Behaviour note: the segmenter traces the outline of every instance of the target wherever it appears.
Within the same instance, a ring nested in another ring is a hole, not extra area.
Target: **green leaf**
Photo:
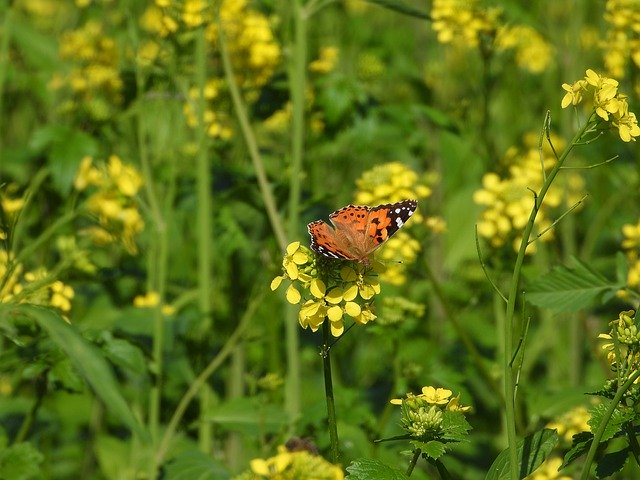
[[[53,71],[60,68],[57,43],[47,36],[35,29],[32,22],[22,22],[15,14],[11,20],[11,31],[12,37],[21,54],[20,58],[25,59],[30,65],[36,69],[41,69],[47,71]]]
[[[443,417],[441,425],[442,433],[442,438],[448,441],[454,441],[458,442],[467,440],[468,433],[472,427],[467,421],[463,413],[458,411],[453,411],[445,410],[443,413]]]
[[[617,472],[621,471],[628,459],[630,454],[630,449],[628,447],[618,451],[605,454],[597,463],[596,470],[597,478],[605,478],[610,476]]]
[[[633,419],[634,415],[630,409],[621,410],[616,407],[608,421],[601,439],[600,442],[605,442],[611,439],[620,431],[624,423]],[[604,415],[610,404],[610,400],[605,402],[594,406],[589,411],[591,417],[587,423],[591,428],[591,432],[595,433],[603,419]]]
[[[446,453],[447,449],[447,445],[439,441],[434,440],[427,442],[419,442],[419,446],[416,442],[410,442],[415,446],[421,449],[423,454],[435,460],[439,458]]]
[[[426,13],[413,7],[406,4],[398,0],[365,0],[366,2],[378,5],[393,11],[410,16],[423,19],[430,19],[430,16]]]
[[[103,349],[111,362],[118,366],[127,370],[136,375],[143,375],[147,372],[146,361],[142,351],[128,341],[123,339],[114,339],[109,335],[103,337],[105,341]]]
[[[519,464],[519,479],[523,479],[534,471],[539,467],[556,445],[558,441],[558,436],[555,430],[545,428],[526,437],[517,443],[517,456]],[[484,480],[511,480],[509,456],[509,450],[506,449],[501,452],[493,463]]]
[[[584,263],[574,258],[575,268],[570,268],[563,266],[557,267],[547,274],[533,281],[527,290],[527,300],[537,306],[546,308],[556,312],[567,312],[581,310],[592,304],[606,292],[619,290],[625,284],[613,283]]]
[[[39,464],[44,460],[44,456],[30,443],[27,442],[15,444],[8,448],[0,450],[0,479],[5,480],[27,480],[36,477],[40,472]]]
[[[378,460],[366,459],[359,459],[352,462],[346,469],[349,474],[347,478],[351,480],[370,480],[374,479],[379,480],[405,480],[409,478],[403,471],[388,466]]]
[[[164,476],[165,480],[225,480],[231,477],[229,472],[219,463],[215,461],[209,456],[197,450],[188,450],[181,453],[170,462],[166,467]]]
[[[108,364],[99,350],[84,339],[73,326],[68,324],[55,312],[45,308],[29,305],[16,305],[0,309],[0,316],[20,315],[34,319],[49,335],[52,340],[66,353],[78,371],[91,386],[98,397],[102,400],[106,407],[111,413],[139,435],[141,439],[148,440],[148,434],[136,418],[118,389],[118,385]]]
[[[572,436],[572,446],[570,450],[565,454],[562,465],[561,464],[560,469],[564,468],[574,461],[574,460],[587,453],[592,443],[593,439],[593,435],[589,432],[580,432]]]

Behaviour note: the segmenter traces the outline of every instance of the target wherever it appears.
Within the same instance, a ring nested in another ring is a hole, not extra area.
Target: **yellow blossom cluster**
[[[629,268],[627,275],[627,285],[629,288],[637,291],[640,290],[640,219],[637,224],[625,224],[622,228],[622,233],[624,237],[621,245],[625,252]]]
[[[425,309],[425,305],[413,302],[403,297],[397,296],[388,296],[382,299],[381,312],[382,312],[378,321],[379,324],[388,325],[392,325],[403,321],[409,318],[420,318],[424,315]]]
[[[49,306],[57,309],[63,313],[68,313],[72,307],[71,302],[74,296],[73,288],[59,280],[54,279],[45,268],[25,272],[23,265],[15,262],[14,255],[4,249],[0,249],[0,303],[26,303],[43,306]]]
[[[619,78],[624,78],[630,59],[636,67],[640,67],[640,3],[634,0],[607,0],[604,18],[609,27],[605,39],[600,43],[604,53],[604,63],[608,73],[614,77]]]
[[[572,442],[573,436],[581,432],[586,432],[590,431],[590,427],[588,423],[590,416],[587,407],[580,405],[559,416],[547,424],[547,428],[555,429],[564,442],[570,445]]]
[[[544,181],[544,173],[550,170],[556,163],[556,159],[550,147],[545,142],[541,157],[536,134],[525,135],[523,151],[513,146],[506,152],[503,164],[508,166],[508,172],[504,177],[493,171],[484,175],[482,181],[482,188],[474,192],[473,199],[476,204],[484,206],[477,225],[478,234],[489,240],[493,247],[498,248],[510,242],[517,251],[520,245],[522,232],[529,219],[531,211],[534,206],[534,192],[539,191]],[[559,206],[564,198],[567,205],[572,207],[582,196],[584,183],[578,174],[566,176],[565,182],[556,182],[550,187],[535,220],[534,235],[545,232],[539,240],[550,241],[553,237],[553,232],[548,229],[552,223],[550,216],[551,210]],[[560,139],[551,137],[556,150],[563,147]],[[529,254],[535,252],[535,241],[526,248]],[[543,163],[545,172],[542,171]]]
[[[15,218],[19,211],[23,208],[25,201],[22,195],[18,194],[19,186],[13,182],[5,185],[0,185],[0,206],[4,219],[11,221]]]
[[[474,48],[478,46],[482,35],[493,36],[497,26],[498,19],[501,13],[500,9],[489,9],[485,10],[480,7],[477,0],[433,0],[431,10],[432,28],[436,32],[438,41],[444,44],[452,43],[469,48]]]
[[[158,292],[150,291],[145,294],[136,296],[133,301],[133,305],[138,308],[154,308],[160,304],[160,296]],[[175,312],[175,308],[170,305],[164,304],[161,308],[162,313],[167,316],[173,315]]]
[[[270,288],[275,291],[285,279],[290,282],[285,294],[287,301],[292,304],[301,305],[298,316],[301,327],[317,331],[324,321],[328,320],[332,335],[338,337],[344,332],[344,315],[352,318],[356,323],[365,324],[377,318],[371,309],[375,295],[380,293],[378,274],[383,268],[382,264],[375,262],[370,266],[354,263],[346,264],[332,260],[321,258],[298,242],[293,242],[287,248],[282,262],[283,274],[274,278]]]
[[[559,470],[563,462],[562,458],[558,457],[548,457],[535,471],[535,472],[525,478],[525,480],[572,480],[572,477],[567,476],[560,473]]]
[[[233,131],[229,125],[230,123],[228,116],[224,110],[214,110],[210,105],[220,104],[221,91],[223,83],[221,79],[210,79],[207,83],[203,92],[206,104],[205,109],[203,113],[205,126],[207,133],[210,137],[226,140],[231,138]],[[197,103],[200,97],[200,93],[198,88],[194,87],[189,90],[189,101],[184,104],[183,112],[184,112],[188,126],[195,129],[199,124],[197,113]]]
[[[337,465],[332,464],[316,453],[303,448],[290,450],[285,446],[280,446],[276,455],[267,459],[253,459],[250,463],[251,471],[242,474],[234,478],[234,480],[344,480],[344,474],[341,468]]]
[[[235,73],[241,86],[246,89],[256,88],[265,85],[271,78],[281,59],[281,49],[274,36],[270,19],[258,11],[248,8],[246,0],[223,0],[220,9],[220,16]],[[212,23],[207,26],[206,37],[215,49],[218,45],[218,32],[216,23]]]
[[[339,49],[334,46],[325,46],[320,49],[318,58],[309,63],[309,71],[316,73],[325,74],[334,70],[338,61]]]
[[[410,198],[424,199],[429,197],[432,191],[428,181],[420,178],[416,172],[400,162],[391,162],[374,167],[363,173],[356,182],[357,190],[353,203],[373,205],[398,202]],[[395,285],[403,285],[406,281],[405,269],[414,262],[421,249],[420,243],[404,229],[388,240],[378,256],[384,261],[387,268],[381,275],[382,280]],[[426,221],[419,211],[413,215],[413,224]],[[426,222],[432,221],[433,217]]]
[[[71,62],[71,69],[65,74],[55,74],[50,83],[50,87],[56,90],[69,87],[74,99],[63,106],[63,110],[76,110],[80,107],[95,119],[103,119],[109,116],[111,106],[120,104],[122,100],[121,92],[123,84],[118,67],[118,48],[114,39],[108,36],[100,22],[92,20],[84,24],[81,28],[63,33],[60,39],[59,55],[62,60]]]
[[[514,51],[516,64],[521,68],[535,74],[542,73],[549,65],[552,61],[554,51],[552,46],[544,39],[540,33],[530,26],[524,25],[505,25],[498,29],[495,41],[495,46],[498,51]]]
[[[401,425],[413,437],[422,441],[428,441],[439,438],[442,432],[443,420],[445,412],[459,412],[464,414],[469,411],[472,407],[460,405],[460,395],[453,397],[451,390],[443,388],[436,388],[432,386],[424,386],[418,396],[408,392],[405,398],[389,400],[391,404],[402,406]]]
[[[144,229],[144,222],[137,205],[136,196],[143,183],[142,176],[132,165],[125,164],[117,155],[111,155],[106,166],[94,166],[92,157],[83,157],[74,182],[75,190],[82,191],[91,188],[91,193],[86,202],[86,209],[98,219],[99,225],[86,229],[85,233],[89,235],[95,243],[104,245],[114,243],[117,239],[121,240],[126,250],[132,255],[138,253],[134,238]]]
[[[618,318],[610,323],[611,328],[609,333],[599,335],[598,338],[606,342],[602,345],[602,349],[613,371],[617,372],[619,379],[618,383],[622,383],[632,374],[640,368],[640,331],[638,323],[638,319],[634,310],[621,311]]]
[[[640,132],[635,113],[629,111],[627,96],[619,92],[617,80],[600,75],[591,69],[588,69],[584,78],[577,81],[571,85],[565,83],[561,86],[566,92],[561,103],[562,108],[581,103],[585,98],[589,99],[600,123],[604,122],[617,129],[621,139],[626,142],[635,141],[635,137],[640,136]]]

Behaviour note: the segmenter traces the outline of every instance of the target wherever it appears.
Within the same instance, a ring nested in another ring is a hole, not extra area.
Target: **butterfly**
[[[308,224],[308,230],[311,237],[310,249],[328,258],[350,260],[368,264],[370,255],[381,245],[400,229],[417,209],[417,200],[404,200],[396,203],[379,205],[374,207],[353,205],[346,206],[332,213],[329,217],[333,228],[321,219]]]

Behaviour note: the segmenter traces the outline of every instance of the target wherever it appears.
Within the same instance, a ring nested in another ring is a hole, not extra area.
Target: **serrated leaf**
[[[0,316],[20,315],[35,320],[50,337],[67,355],[77,370],[93,389],[96,394],[103,402],[108,410],[144,440],[149,438],[147,432],[137,420],[126,401],[120,392],[118,385],[108,364],[99,350],[85,340],[76,330],[73,326],[67,323],[55,312],[45,308],[29,305],[17,305],[0,309]]]
[[[622,411],[616,407],[608,421],[600,441],[605,442],[612,438],[620,431],[623,424],[632,419],[634,415],[632,411],[628,410]],[[606,402],[593,406],[589,411],[591,417],[587,423],[591,428],[591,432],[594,434],[600,424],[604,419],[604,415],[610,404],[610,400]]]
[[[581,432],[572,436],[572,446],[570,450],[565,455],[560,469],[564,468],[574,461],[577,458],[587,453],[587,452],[591,445],[593,439],[593,435],[589,432]]]
[[[223,465],[215,461],[209,456],[197,450],[187,450],[176,456],[166,467],[164,476],[165,480],[225,480],[231,477],[229,472],[225,469]]]
[[[622,469],[629,458],[630,450],[628,447],[618,451],[605,454],[597,463],[596,470],[596,474],[597,478],[605,478],[614,474]]]
[[[0,451],[0,479],[5,480],[26,480],[37,476],[40,471],[39,464],[44,460],[44,456],[29,442],[15,444]]]
[[[398,0],[365,0],[366,2],[378,5],[393,11],[410,16],[423,19],[429,19],[430,17],[427,13],[410,6],[405,3]]]
[[[443,417],[441,425],[442,433],[442,438],[449,441],[461,442],[467,440],[468,431],[472,429],[470,424],[467,421],[463,413],[458,411],[448,411],[443,412]]]
[[[547,457],[558,442],[558,436],[555,430],[545,428],[526,437],[517,443],[517,456],[519,464],[519,479],[523,479],[537,469]],[[509,459],[509,450],[507,449],[502,451],[494,461],[484,480],[511,480],[510,464]]]
[[[440,458],[447,450],[447,445],[441,442],[434,440],[427,442],[421,442],[419,447],[422,451],[423,454],[431,458],[436,459]]]
[[[607,291],[616,291],[624,285],[610,281],[581,261],[574,259],[575,267],[571,268],[564,266],[559,266],[532,282],[527,290],[527,300],[537,306],[546,308],[556,312],[567,312],[581,310],[593,303]]]
[[[349,474],[346,478],[353,480],[370,480],[374,479],[379,480],[407,480],[409,477],[401,470],[390,467],[378,460],[368,459],[359,459],[352,462],[346,469]]]

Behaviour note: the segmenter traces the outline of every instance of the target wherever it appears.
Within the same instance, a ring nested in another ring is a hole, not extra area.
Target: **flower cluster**
[[[429,442],[434,440],[444,442],[462,440],[453,433],[468,430],[469,426],[464,419],[464,414],[469,411],[471,407],[460,405],[460,395],[453,397],[451,390],[429,386],[424,386],[420,395],[409,393],[402,399],[392,399],[390,403],[401,406],[402,410],[401,417],[401,425],[409,433],[412,438],[421,442]],[[462,430],[457,430],[462,426]]]
[[[96,243],[104,245],[114,243],[117,239],[121,240],[127,251],[132,255],[138,253],[134,238],[144,229],[144,222],[138,208],[136,196],[143,183],[142,176],[133,166],[123,163],[118,156],[112,155],[106,166],[95,167],[91,157],[83,158],[75,179],[74,186],[80,192],[92,187],[92,192],[86,203],[89,213],[97,217],[99,225],[84,230]]]
[[[608,73],[617,78],[621,78],[625,76],[627,66],[631,60],[636,67],[640,67],[640,5],[637,1],[621,0],[607,0],[604,18],[609,26],[605,40],[601,42],[601,46],[604,51],[604,63]]]
[[[225,140],[231,138],[233,132],[225,109],[221,110],[214,110],[211,106],[216,102],[220,103],[223,83],[221,79],[210,79],[205,86],[203,93],[206,107],[203,113],[203,119],[207,133],[210,137]],[[198,88],[192,87],[188,93],[188,101],[184,104],[183,111],[188,126],[195,129],[199,124],[199,120],[197,114],[197,104],[200,98],[200,92]]]
[[[622,233],[624,237],[621,245],[625,253],[625,254],[629,268],[627,275],[627,287],[635,291],[640,291],[640,219],[637,224],[625,224],[622,228]]]
[[[23,264],[15,263],[14,255],[4,249],[0,249],[0,303],[26,303],[56,308],[64,314],[71,310],[71,302],[74,296],[73,288],[54,278],[46,269],[42,268],[25,272]]]
[[[549,65],[553,59],[553,47],[543,38],[541,34],[531,27],[526,25],[506,25],[499,28],[495,40],[495,46],[498,51],[514,51],[516,64],[521,68],[535,74],[542,73]]]
[[[512,241],[514,249],[518,250],[521,240],[521,233],[528,221],[535,200],[532,191],[538,192],[544,183],[544,174],[556,164],[556,158],[550,147],[545,143],[542,156],[545,172],[542,171],[540,151],[538,145],[538,138],[534,135],[526,135],[524,139],[524,149],[510,148],[507,152],[503,162],[508,168],[508,174],[501,177],[498,173],[492,172],[483,175],[482,188],[474,192],[473,198],[475,203],[485,207],[481,214],[477,227],[479,235],[488,239],[493,247],[498,248]],[[572,206],[581,198],[584,185],[582,178],[577,174],[571,174],[554,183],[549,190],[535,220],[534,234],[544,232],[552,223],[549,217],[551,210],[559,206],[563,200],[563,194],[567,206]],[[547,231],[539,240],[550,241],[553,237],[553,231]],[[563,147],[561,140],[551,137],[556,149]],[[530,243],[526,253],[535,253],[535,243]]]
[[[309,64],[309,70],[314,73],[325,74],[334,70],[337,64],[339,51],[335,46],[327,46],[320,49],[318,58]]]
[[[605,341],[602,348],[606,355],[607,360],[614,372],[616,372],[618,379],[609,386],[609,388],[615,390],[619,384],[623,382],[640,368],[640,330],[637,323],[638,319],[635,314],[634,310],[621,311],[618,318],[610,323],[611,328],[608,334],[601,334],[597,337]]]
[[[629,111],[627,96],[618,92],[618,80],[599,75],[595,71],[588,69],[584,78],[577,81],[570,85],[565,83],[561,86],[566,92],[561,103],[562,109],[572,105],[577,105],[587,98],[591,101],[598,123],[609,123],[612,127],[617,128],[620,137],[624,142],[635,141],[635,137],[640,136],[640,128],[637,123],[636,115]]]
[[[351,317],[356,323],[365,324],[377,318],[372,309],[373,297],[380,292],[380,285],[377,278],[377,274],[383,266],[375,261],[370,267],[357,263],[346,264],[329,259],[320,258],[298,242],[293,242],[288,246],[282,263],[283,275],[275,277],[271,283],[271,289],[276,290],[285,279],[291,281],[285,293],[288,302],[295,305],[302,304],[297,318],[301,326],[316,332],[327,318],[333,336],[340,336],[344,330],[344,315]]]
[[[372,205],[397,202],[407,198],[423,199],[429,197],[432,192],[429,180],[420,178],[416,172],[400,162],[390,162],[375,167],[363,173],[360,178],[356,181],[357,191],[355,195],[354,203]],[[420,250],[420,243],[404,229],[388,240],[380,254],[379,258],[385,262],[386,270],[381,275],[382,280],[395,285],[403,285],[406,281],[405,269],[415,261]],[[412,224],[423,222],[427,225],[432,225],[436,217],[431,217],[426,221],[419,211],[413,215]]]
[[[244,473],[234,478],[234,480],[344,480],[344,473],[340,467],[329,462],[309,449],[303,448],[298,449],[279,446],[277,455],[266,459],[255,459],[250,462],[251,472]]]
[[[57,73],[51,80],[50,87],[55,90],[66,88],[70,89],[73,100],[63,105],[62,110],[67,111],[75,111],[80,106],[94,119],[102,120],[108,118],[114,105],[119,105],[123,99],[121,93],[123,84],[118,67],[119,60],[118,49],[115,40],[106,34],[103,26],[100,22],[92,20],[87,22],[79,29],[63,33],[60,42],[59,54],[61,59],[72,64],[69,72],[63,75]]]
[[[444,44],[455,43],[468,48],[474,48],[478,46],[482,35],[493,36],[497,26],[497,22],[501,13],[500,9],[493,9],[483,10],[478,4],[477,0],[433,0],[431,9],[432,27],[437,34],[438,41]]]

